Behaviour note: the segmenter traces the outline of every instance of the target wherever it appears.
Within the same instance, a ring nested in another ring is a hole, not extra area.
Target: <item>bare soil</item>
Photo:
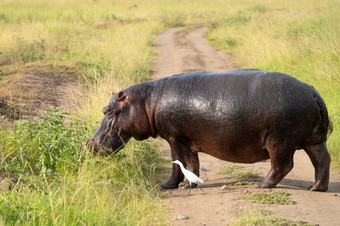
[[[33,63],[29,63],[11,72],[7,76],[0,80],[0,125],[10,126],[13,125],[13,121],[19,119],[28,119],[37,120],[44,110],[51,107],[61,107],[65,111],[69,111],[73,108],[77,101],[82,98],[78,98],[86,93],[86,88],[80,84],[81,79],[79,76],[80,72],[75,67],[67,66],[57,62],[37,62]]]
[[[271,162],[267,161],[254,164],[235,164],[220,160],[203,153],[199,154],[200,161],[212,171],[207,173],[208,181],[202,173],[200,177],[206,181],[202,186],[204,194],[198,188],[191,190],[191,196],[188,196],[188,190],[182,188],[163,191],[172,207],[170,214],[173,218],[168,224],[173,225],[224,225],[236,219],[248,210],[257,209],[267,209],[273,211],[273,215],[311,224],[328,225],[340,225],[340,176],[332,172],[330,179],[329,190],[325,192],[311,192],[306,188],[314,183],[314,169],[310,160],[303,150],[298,150],[294,157],[295,167],[275,189],[262,189],[256,188],[252,185],[240,186],[232,186],[227,184],[239,179],[219,174],[221,167],[233,165],[241,165],[260,173],[262,179],[269,171]],[[237,68],[230,57],[210,46],[205,40],[206,27],[202,26],[194,27],[184,27],[171,29],[159,35],[155,40],[157,44],[156,52],[160,55],[154,64],[154,79],[179,73],[193,71],[223,71],[232,70]],[[284,191],[291,194],[290,198],[297,203],[293,205],[279,205],[257,204],[239,198],[245,193],[267,193],[276,191]],[[170,148],[164,140],[159,139],[159,145],[162,152],[170,159]],[[221,190],[223,185],[227,185],[227,189]]]

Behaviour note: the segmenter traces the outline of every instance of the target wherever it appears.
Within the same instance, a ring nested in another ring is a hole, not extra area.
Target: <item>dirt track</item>
[[[179,215],[189,217],[183,220],[175,219],[168,224],[177,225],[224,225],[234,219],[247,210],[256,209],[268,209],[274,212],[274,216],[280,216],[292,220],[307,222],[311,224],[328,225],[340,225],[340,176],[331,172],[329,191],[325,192],[311,192],[305,189],[314,183],[314,169],[308,157],[304,151],[298,150],[295,155],[294,159],[295,167],[275,189],[257,189],[252,185],[227,187],[226,191],[220,189],[223,185],[236,180],[229,176],[219,175],[220,168],[232,164],[204,154],[200,152],[200,161],[212,171],[207,173],[208,179],[202,186],[206,194],[202,194],[198,188],[191,191],[192,196],[188,197],[188,190],[181,189],[169,190],[163,192],[170,198],[166,199],[171,203],[173,208],[171,214],[174,218]],[[154,65],[154,79],[178,73],[192,71],[223,71],[236,69],[230,57],[208,45],[204,38],[206,27],[195,27],[193,28],[174,28],[159,35],[155,41],[158,46],[156,50],[159,56]],[[241,194],[250,193],[271,192],[274,191],[285,191],[291,194],[290,198],[296,201],[296,205],[274,205],[254,204],[249,201],[240,199]],[[262,177],[268,173],[270,166],[270,161],[247,165],[243,164],[236,164],[258,171]],[[161,149],[170,157],[170,150],[166,142],[160,140]],[[200,177],[205,179],[204,174]]]

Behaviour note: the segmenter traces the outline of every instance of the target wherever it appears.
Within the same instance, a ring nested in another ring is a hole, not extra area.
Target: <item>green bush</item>
[[[23,120],[17,121],[14,129],[0,130],[0,155],[1,159],[0,180],[5,176],[8,183],[12,183],[9,190],[0,191],[0,224],[11,225],[23,224],[42,225],[68,225],[87,224],[110,225],[114,224],[123,225],[136,225],[142,222],[148,225],[167,218],[165,211],[159,210],[163,204],[156,201],[159,194],[156,173],[163,161],[155,146],[151,141],[139,142],[131,140],[124,149],[115,155],[106,157],[96,156],[85,150],[84,143],[91,134],[85,119],[70,118],[67,113],[60,112],[58,108],[53,108],[47,110],[38,122]],[[13,178],[17,178],[16,182],[10,182]]]
[[[17,121],[13,129],[5,130],[0,130],[0,158],[1,162],[0,166],[2,170],[10,170],[19,173],[30,173],[37,174],[56,173],[61,170],[66,170],[76,171],[80,162],[84,156],[83,147],[83,143],[89,136],[89,132],[85,120],[81,119],[76,119],[70,120],[69,115],[63,112],[59,112],[59,108],[52,108],[45,111],[45,113],[37,123],[27,120],[21,120]]]

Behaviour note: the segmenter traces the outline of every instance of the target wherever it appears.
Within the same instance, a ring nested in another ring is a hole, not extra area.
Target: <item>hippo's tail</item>
[[[326,107],[326,105],[324,101],[319,94],[318,96],[317,94],[317,103],[319,110],[320,121],[317,133],[321,135],[322,136],[324,141],[328,140],[327,139],[327,137],[329,137],[333,130],[333,125],[328,115],[328,111]]]

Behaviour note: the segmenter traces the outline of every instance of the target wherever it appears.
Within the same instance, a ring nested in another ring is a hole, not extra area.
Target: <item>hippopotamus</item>
[[[95,152],[111,154],[118,152],[132,137],[138,140],[160,137],[165,139],[170,144],[172,160],[180,160],[185,167],[199,176],[199,161],[198,152],[203,152],[219,159],[237,163],[253,163],[270,159],[271,168],[268,174],[257,186],[263,188],[273,188],[293,169],[293,156],[296,150],[303,149],[308,155],[315,169],[315,183],[308,188],[313,191],[327,191],[329,180],[330,157],[326,147],[326,143],[331,127],[325,102],[317,91],[311,86],[289,75],[283,73],[252,69],[244,69],[225,72],[193,72],[174,75],[153,81],[136,84],[112,95],[110,102],[103,110],[104,118],[99,127],[87,142],[87,147]],[[173,163],[172,176],[162,187],[166,189],[175,188],[183,181],[184,177],[178,165]]]

